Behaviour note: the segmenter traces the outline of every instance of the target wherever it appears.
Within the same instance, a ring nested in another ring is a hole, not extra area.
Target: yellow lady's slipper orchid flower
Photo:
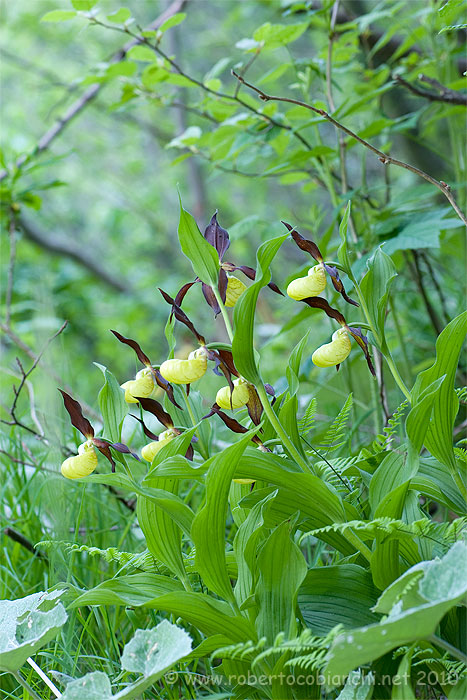
[[[134,380],[129,380],[120,386],[125,390],[125,400],[129,403],[137,403],[135,396],[146,398],[151,394],[154,388],[154,380],[150,368],[144,368],[137,373]]]
[[[191,352],[187,360],[175,359],[170,359],[161,364],[160,371],[161,375],[168,381],[175,384],[189,384],[197,380],[203,376],[207,369],[207,352],[205,348],[201,346],[198,350]]]
[[[239,378],[233,382],[234,386],[233,393],[228,385],[223,387],[217,392],[216,398],[216,402],[219,407],[226,410],[239,408],[247,404],[250,398],[250,394],[248,384],[244,379]]]
[[[332,336],[332,342],[321,346],[312,354],[312,362],[317,366],[323,368],[334,366],[339,364],[347,358],[351,350],[351,341],[345,328],[341,328],[334,332]]]
[[[92,441],[89,440],[79,446],[78,455],[67,458],[61,465],[61,472],[64,477],[71,479],[75,479],[87,476],[95,470],[98,464],[97,454],[94,449]]]
[[[326,288],[326,274],[323,266],[321,263],[311,268],[310,268],[306,277],[301,277],[294,280],[287,286],[287,295],[293,299],[297,300],[301,300],[311,296],[317,296]]]
[[[241,478],[237,479],[233,479],[233,482],[238,484],[245,485],[255,483],[255,479],[244,478]]]
[[[234,307],[240,297],[247,288],[247,287],[242,281],[237,278],[233,276],[228,276],[228,281],[226,290],[226,294],[225,307]]]
[[[158,452],[169,442],[178,434],[171,429],[162,432],[159,436],[159,440],[151,442],[143,447],[141,452],[142,458],[151,463]]]

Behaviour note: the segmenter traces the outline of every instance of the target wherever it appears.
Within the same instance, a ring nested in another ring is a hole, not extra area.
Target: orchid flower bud
[[[237,479],[233,479],[233,482],[238,484],[245,485],[255,483],[255,479],[244,478],[241,478]]]
[[[351,341],[345,328],[341,328],[334,332],[332,336],[332,342],[323,345],[316,349],[312,356],[312,362],[317,366],[323,368],[334,366],[339,364],[347,358],[351,350]]]
[[[89,440],[79,446],[78,455],[67,458],[61,465],[61,472],[64,477],[71,479],[75,479],[87,476],[95,470],[98,464],[97,454],[94,449],[92,441]]]
[[[161,364],[160,371],[161,375],[168,381],[175,384],[189,384],[201,378],[205,373],[207,369],[207,353],[206,348],[202,347],[190,353],[187,360],[175,359],[170,359]]]
[[[287,286],[287,295],[293,299],[300,300],[313,296],[319,295],[326,287],[326,275],[322,262],[314,267],[310,268],[306,277],[301,277],[294,280]]]
[[[237,278],[233,276],[228,276],[228,279],[226,291],[225,307],[234,307],[240,297],[247,288],[247,287],[242,281]]]
[[[125,390],[125,400],[129,403],[136,403],[139,401],[134,396],[146,398],[151,394],[154,388],[154,381],[151,370],[150,368],[144,368],[137,373],[134,380],[129,380],[120,386]]]
[[[239,408],[247,404],[250,398],[250,394],[248,384],[244,379],[240,378],[233,382],[234,386],[233,393],[228,385],[223,387],[217,392],[216,398],[216,402],[219,407],[226,410]]]
[[[169,429],[160,433],[158,441],[154,441],[146,445],[142,449],[141,454],[143,459],[151,463],[158,452],[169,442],[178,434],[171,429]]]

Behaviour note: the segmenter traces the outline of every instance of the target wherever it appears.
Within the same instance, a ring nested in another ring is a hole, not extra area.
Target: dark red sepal
[[[171,416],[166,412],[161,404],[156,400],[149,398],[139,397],[135,396],[134,398],[138,400],[144,410],[154,415],[159,421],[163,425],[167,428],[173,428],[173,422]]]
[[[361,328],[355,328],[346,326],[346,330],[349,332],[359,345],[363,351],[370,371],[372,375],[376,377],[376,373],[372,362],[368,347],[368,342],[367,337],[363,335]]]
[[[217,210],[214,215],[213,215],[209,224],[206,228],[204,234],[205,239],[215,248],[219,256],[220,261],[230,245],[230,241],[228,232],[220,226],[217,220]]]
[[[60,389],[59,389],[64,401],[65,408],[69,414],[72,425],[88,439],[92,438],[94,435],[94,429],[88,420],[83,416],[80,404],[68,394]]]
[[[304,251],[309,253],[317,262],[323,262],[323,257],[318,247],[314,242],[304,238],[300,233],[294,229],[291,225],[284,221],[280,221],[289,231],[293,239],[299,248]]]
[[[202,346],[206,344],[204,337],[200,334],[198,332],[186,314],[170,295],[160,288],[159,289],[164,299],[167,303],[171,305],[173,314],[177,320],[185,325],[195,336],[198,341]]]
[[[151,365],[150,361],[146,354],[144,353],[139,345],[135,340],[125,337],[116,331],[115,330],[111,330],[115,337],[122,343],[130,346],[135,352],[137,356],[141,363],[147,366]]]

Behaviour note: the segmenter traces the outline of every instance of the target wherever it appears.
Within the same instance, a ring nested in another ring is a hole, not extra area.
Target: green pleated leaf
[[[95,587],[83,593],[73,601],[70,607],[73,608],[82,605],[127,605],[138,606],[145,605],[158,596],[175,591],[182,590],[180,582],[166,576],[148,573],[139,573],[126,576],[122,576],[107,580]]]
[[[237,642],[256,639],[255,629],[246,618],[240,615],[232,615],[230,606],[222,601],[217,600],[206,594],[182,591],[164,595],[150,602],[150,607],[172,613],[197,627],[206,636],[220,634],[228,638],[233,642]]]
[[[288,383],[290,396],[294,396],[297,392],[299,387],[299,378],[300,366],[303,353],[308,341],[310,331],[307,332],[295,347],[290,355],[287,368],[286,369],[286,376]]]
[[[301,438],[300,437],[297,418],[298,404],[298,399],[296,395],[288,396],[282,404],[279,413],[279,419],[291,441],[304,459],[306,459],[306,455]]]
[[[56,636],[68,618],[63,606],[58,599],[63,592],[59,590],[51,593],[40,592],[15,600],[0,600],[0,670],[14,672],[21,668],[27,659]]]
[[[397,275],[393,260],[379,247],[367,264],[368,270],[360,284],[361,291],[365,299],[371,320],[377,330],[381,340],[384,340],[384,331],[385,313],[390,286],[393,280]]]
[[[262,244],[257,252],[256,280],[241,296],[235,305],[234,314],[234,336],[232,344],[232,351],[235,364],[240,374],[251,383],[258,384],[261,380],[254,349],[254,325],[256,304],[260,290],[268,284],[271,278],[269,267],[271,263],[288,234],[285,234]]]
[[[255,593],[256,601],[259,609],[256,621],[256,626],[259,637],[265,637],[271,645],[278,633],[284,632],[287,638],[295,637],[296,633],[296,609],[298,590],[306,575],[307,567],[304,557],[298,546],[291,540],[291,523],[285,521],[274,530],[265,542],[259,552],[257,562],[259,578]]]
[[[406,431],[409,442],[408,460],[413,476],[418,470],[419,454],[424,442],[433,408],[434,403],[445,379],[446,379],[446,374],[434,381],[421,392],[413,403],[412,408],[406,418]]]
[[[187,580],[182,552],[182,532],[188,535],[186,527],[188,523],[186,519],[183,528],[179,518],[180,513],[175,513],[175,503],[171,503],[172,509],[168,508],[159,500],[139,495],[137,506],[138,522],[145,537],[148,549],[157,560],[162,562],[183,581]],[[158,465],[167,460],[186,460],[181,455],[185,454],[194,432],[194,428],[183,433],[166,444],[154,458],[150,472],[144,480],[144,487],[156,490],[164,494],[171,493],[178,499],[179,479],[157,476]],[[189,510],[186,513],[191,525],[194,515],[187,505],[182,505]]]
[[[432,417],[424,441],[425,446],[431,454],[450,469],[452,474],[456,474],[457,466],[453,446],[452,434],[456,415],[458,411],[459,401],[454,390],[455,377],[459,356],[467,331],[467,312],[464,312],[449,323],[439,336],[436,343],[436,359],[432,367],[418,374],[412,392],[412,402],[415,403],[423,392],[434,382],[444,376],[446,377],[434,399]]]
[[[370,483],[369,498],[372,508],[372,517],[389,517],[395,519],[401,518],[411,478],[413,474],[412,468],[405,455],[390,451],[374,473]],[[374,583],[378,588],[383,589],[400,575],[399,548],[399,539],[387,539],[384,532],[376,533],[375,546],[371,558],[371,570]]]
[[[463,599],[467,591],[467,577],[458,575],[467,569],[467,545],[458,541],[441,560],[422,562],[409,569],[400,579],[393,584],[393,589],[398,595],[392,594],[390,599],[393,603],[386,617],[376,624],[347,631],[336,639],[330,650],[325,671],[329,685],[333,685],[332,676],[343,675],[360,666],[366,664],[400,646],[410,644],[418,640],[426,640],[434,633],[442,617],[454,606]],[[379,603],[378,608],[383,612]]]
[[[103,437],[109,439],[113,442],[120,442],[121,438],[121,429],[123,421],[128,412],[128,405],[125,400],[123,391],[113,374],[104,366],[98,363],[94,363],[103,373],[105,382],[98,396],[99,407],[104,421],[104,432]]]
[[[194,218],[190,213],[183,209],[180,198],[180,217],[178,230],[178,234],[181,248],[183,253],[190,261],[196,275],[205,283],[211,286],[217,286],[219,268],[219,259],[218,254],[214,247],[204,238],[199,229]]]
[[[196,548],[196,567],[207,587],[229,602],[236,602],[227,570],[225,554],[225,530],[228,507],[228,497],[231,482],[240,458],[255,431],[250,431],[239,441],[211,459],[206,478],[206,501],[204,506],[197,514],[192,524],[191,536]]]
[[[355,564],[343,564],[338,566],[317,567],[309,570],[299,592],[298,603],[303,618],[314,634],[325,635],[336,625],[341,624],[346,628],[351,628],[371,624],[377,622],[379,618],[370,610],[375,604],[379,594],[372,581],[371,574],[365,569]]]
[[[256,583],[257,575],[257,551],[260,542],[265,539],[267,535],[267,531],[264,525],[264,515],[278,491],[274,491],[266,496],[251,509],[247,517],[238,530],[233,543],[233,547],[238,567],[237,581],[234,592],[239,606],[241,606],[250,596],[253,592],[253,588]]]
[[[351,268],[347,247],[347,232],[351,206],[351,202],[348,201],[346,209],[339,227],[339,234],[342,241],[337,252],[339,262],[351,278],[353,278]]]

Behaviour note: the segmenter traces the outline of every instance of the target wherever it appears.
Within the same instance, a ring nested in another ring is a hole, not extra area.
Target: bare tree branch
[[[285,102],[297,105],[314,112],[357,141],[377,155],[379,159],[384,165],[388,165],[392,164],[405,169],[421,177],[432,184],[440,190],[447,199],[460,219],[467,225],[467,218],[458,205],[452,193],[449,185],[443,181],[439,181],[430,175],[418,168],[409,164],[391,157],[360,137],[354,132],[336,120],[324,110],[315,107],[309,104],[296,99],[278,96],[273,96],[265,93],[259,88],[248,82],[236,72],[232,71],[234,76],[247,87],[256,92],[261,100],[265,102],[272,101]]]
[[[429,100],[430,101],[435,101],[458,105],[467,106],[467,94],[453,90],[444,86],[436,80],[429,77],[421,73],[418,77],[420,81],[431,85],[437,89],[439,93],[434,93],[430,91],[420,88],[404,79],[400,76],[393,76],[394,80],[409,90],[414,94]]]
[[[15,164],[18,169],[32,158],[35,157],[48,148],[52,142],[64,129],[83,109],[86,105],[94,99],[102,87],[102,83],[97,83],[92,85],[84,92],[82,96],[71,105],[62,117],[58,119],[55,123],[40,139],[32,153],[20,157]],[[181,11],[188,0],[174,0],[166,10],[147,27],[148,31],[156,29],[160,26],[171,16]],[[136,36],[110,58],[110,63],[118,63],[123,60],[130,49],[135,46],[145,41],[143,37]],[[7,170],[0,171],[0,181],[9,175]]]
[[[129,292],[131,289],[129,282],[121,279],[117,276],[112,275],[109,271],[102,267],[97,258],[86,253],[83,248],[76,244],[56,237],[45,236],[31,221],[20,218],[19,225],[27,238],[37,244],[42,248],[58,255],[62,255],[71,258],[84,267],[102,282],[120,292]]]

